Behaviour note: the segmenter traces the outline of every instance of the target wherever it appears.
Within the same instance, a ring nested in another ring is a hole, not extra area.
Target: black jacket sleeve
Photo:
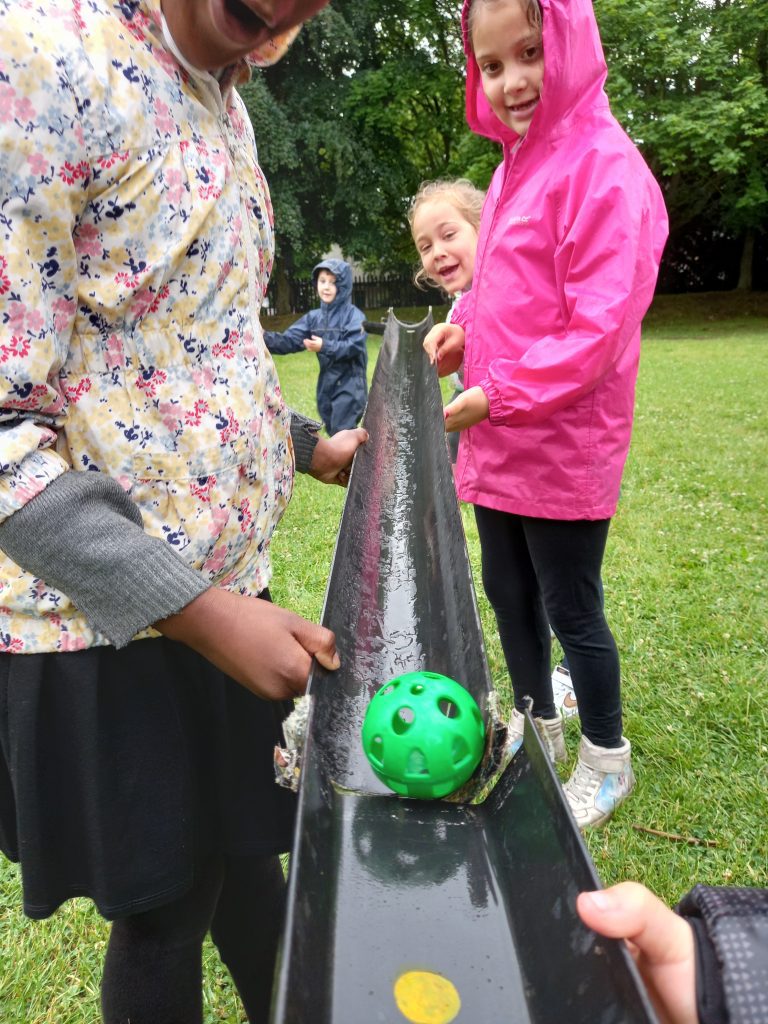
[[[680,901],[676,911],[692,925],[696,942],[697,1000],[700,1024],[766,1024],[768,1020],[768,890],[732,887],[709,887],[698,885]]]

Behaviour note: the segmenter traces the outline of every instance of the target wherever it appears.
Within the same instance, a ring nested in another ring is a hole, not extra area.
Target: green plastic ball
[[[363,749],[374,772],[383,783],[400,795],[422,799],[441,798],[453,792],[469,779],[481,759],[485,743],[485,728],[478,705],[470,693],[459,683],[445,676],[429,672],[411,672],[392,679],[381,687],[370,701],[363,723],[362,734]]]

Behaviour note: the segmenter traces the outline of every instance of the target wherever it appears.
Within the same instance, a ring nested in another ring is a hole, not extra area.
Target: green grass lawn
[[[588,834],[588,845],[605,885],[627,876],[642,880],[670,902],[696,882],[768,886],[768,515],[765,508],[768,485],[766,386],[768,379],[768,296],[729,295],[661,297],[647,317],[637,397],[636,425],[618,512],[611,530],[604,574],[607,612],[622,655],[626,732],[633,743],[638,786],[632,798],[604,829]],[[20,888],[16,867],[0,859],[0,1019],[6,1024],[97,1024],[98,982],[107,929],[85,900],[73,901],[47,922],[27,922],[19,912]],[[275,537],[273,597],[310,618],[319,619],[345,492],[300,476],[291,505]],[[314,414],[315,356],[304,354],[277,358],[287,400],[303,412]],[[206,1022],[242,1020],[227,976],[210,945],[206,953]],[[478,595],[493,679],[509,701],[508,683],[491,611],[482,593]],[[479,552],[471,510],[464,508],[464,524],[475,577],[479,581]],[[575,757],[579,726],[568,721],[568,748]],[[403,320],[420,320],[425,310],[398,311]],[[372,370],[381,340],[369,342]],[[278,330],[292,317],[272,322]],[[367,311],[376,320],[383,311]]]

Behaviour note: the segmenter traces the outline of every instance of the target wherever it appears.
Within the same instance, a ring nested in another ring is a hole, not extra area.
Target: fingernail
[[[593,904],[598,910],[609,911],[615,909],[615,904],[613,898],[607,893],[603,891],[593,891],[584,894]]]
[[[334,670],[338,669],[341,663],[340,658],[337,651],[334,655],[332,662],[332,666]]]

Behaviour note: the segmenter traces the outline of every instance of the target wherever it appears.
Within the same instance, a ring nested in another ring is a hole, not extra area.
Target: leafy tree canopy
[[[410,267],[415,258],[406,219],[407,205],[423,179],[464,174],[485,187],[499,158],[497,147],[470,134],[464,120],[464,85],[459,6],[454,0],[376,0],[362,4],[355,0],[337,0],[304,27],[288,56],[272,69],[256,74],[243,93],[253,121],[262,162],[272,190],[278,231],[278,256],[291,271],[307,271],[318,254],[337,241],[348,255],[383,270]]]
[[[760,0],[643,0],[628,5],[624,0],[596,0],[596,8],[609,67],[608,89],[615,114],[639,144],[663,185],[673,225],[678,230],[706,211],[726,229],[737,232],[767,224],[768,215],[768,4]]]
[[[470,133],[464,119],[464,63],[457,0],[334,0],[302,30],[289,55],[272,69],[258,73],[244,91],[273,195],[278,226],[278,259],[282,272],[306,272],[318,256],[336,241],[348,255],[383,270],[410,267],[415,259],[406,220],[407,204],[423,179],[462,175],[484,188],[501,154],[497,146]],[[638,144],[662,184],[675,231],[704,218],[731,235],[762,230],[768,222],[768,8],[764,0],[594,0],[609,66],[608,89],[614,112]]]

